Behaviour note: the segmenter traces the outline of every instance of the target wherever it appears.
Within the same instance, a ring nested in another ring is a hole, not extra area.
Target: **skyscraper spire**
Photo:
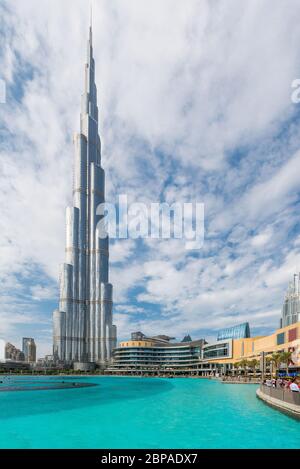
[[[92,38],[93,22],[93,9],[92,4],[91,2],[90,9],[90,19],[89,36],[89,40],[92,46]]]
[[[66,259],[61,268],[60,281],[60,296],[59,309],[55,311],[53,316],[54,326],[53,352],[56,359],[67,363],[78,362],[104,362],[111,358],[112,349],[116,344],[116,328],[112,323],[112,286],[109,282],[109,238],[100,239],[97,226],[100,217],[96,213],[98,205],[105,201],[105,175],[101,165],[101,143],[98,131],[98,119],[97,88],[95,82],[95,63],[93,55],[92,34],[92,16],[91,19],[87,62],[85,66],[85,78],[84,91],[82,95],[80,121],[80,133],[75,135],[75,158],[73,200],[73,206],[67,208],[66,239]]]

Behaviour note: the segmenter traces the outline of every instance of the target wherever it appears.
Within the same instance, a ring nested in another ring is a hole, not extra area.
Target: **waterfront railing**
[[[262,384],[261,383],[260,388],[261,392],[270,397],[283,401],[287,403],[296,405],[300,406],[300,392],[292,392],[291,390],[284,388],[273,387]]]

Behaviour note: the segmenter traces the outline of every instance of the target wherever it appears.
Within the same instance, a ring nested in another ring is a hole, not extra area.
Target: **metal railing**
[[[300,406],[300,392],[293,392],[288,389],[282,388],[275,388],[271,387],[261,384],[260,387],[261,392],[268,396],[285,402],[288,403]]]

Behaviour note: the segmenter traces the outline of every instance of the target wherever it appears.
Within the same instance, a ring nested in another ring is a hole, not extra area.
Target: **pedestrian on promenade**
[[[290,386],[289,386],[291,391],[294,392],[299,392],[300,390],[295,378],[294,378],[290,384]]]

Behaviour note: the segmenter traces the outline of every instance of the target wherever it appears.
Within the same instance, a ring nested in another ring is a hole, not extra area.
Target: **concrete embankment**
[[[261,385],[259,389],[257,389],[256,394],[258,398],[262,400],[267,404],[272,407],[295,418],[300,419],[300,395],[287,390],[278,389],[274,388],[269,388]]]

